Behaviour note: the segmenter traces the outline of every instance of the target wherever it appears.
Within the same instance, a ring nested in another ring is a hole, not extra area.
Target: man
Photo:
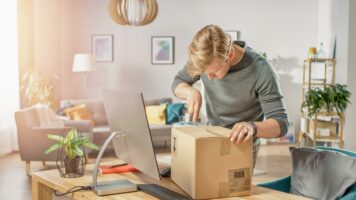
[[[227,127],[232,129],[230,136],[230,141],[237,144],[241,143],[253,138],[254,142],[254,166],[259,148],[259,138],[271,138],[280,137],[286,134],[288,125],[288,121],[282,95],[280,90],[278,77],[266,59],[261,56],[243,42],[239,41],[232,41],[230,36],[224,32],[221,28],[215,25],[208,25],[201,29],[194,37],[192,42],[189,47],[189,61],[183,69],[176,75],[172,85],[172,91],[179,98],[186,101],[188,107],[188,111],[193,117],[194,122],[197,120],[201,106],[202,98],[200,92],[191,85],[200,79],[204,82],[207,114],[210,125],[218,125]]]

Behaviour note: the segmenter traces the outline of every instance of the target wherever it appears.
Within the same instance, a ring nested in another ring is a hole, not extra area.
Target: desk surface
[[[48,200],[52,199],[53,190],[56,190],[60,192],[64,192],[75,186],[80,186],[89,185],[92,181],[93,165],[87,165],[85,175],[79,178],[62,178],[60,177],[57,169],[32,173],[32,200]],[[114,180],[126,178],[137,184],[142,183],[155,183],[177,192],[184,193],[183,191],[168,178],[164,178],[160,181],[157,181],[141,173],[125,173],[121,174],[114,174],[100,175],[97,182],[103,181]],[[84,200],[103,200],[108,199],[112,200],[133,199],[158,199],[142,192],[137,192],[105,196],[97,196],[93,191],[80,191],[70,195],[73,199]],[[263,200],[268,199],[279,200],[277,199],[286,200],[307,199],[305,198],[257,186],[252,186],[253,196],[227,198],[230,199],[236,199]]]

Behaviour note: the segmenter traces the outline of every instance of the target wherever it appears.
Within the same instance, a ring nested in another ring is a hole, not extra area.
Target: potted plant
[[[78,133],[77,129],[73,128],[68,131],[65,137],[58,135],[48,134],[48,138],[58,142],[54,144],[45,151],[45,154],[48,154],[56,150],[60,150],[57,156],[57,166],[60,172],[63,177],[77,177],[83,175],[85,167],[86,161],[86,157],[85,153],[84,148],[94,149],[95,150],[99,150],[99,147],[91,142],[90,138],[87,136],[83,136]],[[62,166],[64,166],[64,171],[62,171]],[[61,162],[61,165],[58,165],[58,162]],[[63,152],[63,156],[61,156],[61,152]]]
[[[339,114],[345,110],[350,102],[349,98],[352,94],[346,89],[346,85],[337,84],[334,86],[328,86],[323,90],[319,88],[313,88],[306,92],[305,96],[305,100],[302,104],[301,108],[303,113],[303,108],[307,108],[307,113],[311,118],[315,113],[320,112],[326,112],[330,113],[335,111]]]

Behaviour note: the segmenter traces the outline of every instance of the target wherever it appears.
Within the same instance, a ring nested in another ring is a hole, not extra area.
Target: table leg
[[[49,187],[37,180],[36,177],[33,176],[32,179],[32,200],[52,200],[52,196],[53,190]]]

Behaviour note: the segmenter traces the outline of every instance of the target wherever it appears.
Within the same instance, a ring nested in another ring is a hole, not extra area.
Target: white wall
[[[352,104],[347,108],[346,118],[345,137],[345,147],[353,151],[356,151],[356,94],[356,56],[355,58],[356,52],[356,2],[351,0],[349,2],[349,9],[348,32],[348,61],[347,82],[348,88],[352,94],[351,99]]]
[[[336,41],[336,59],[337,63],[336,66],[335,79],[336,83],[345,84],[347,79],[348,57],[348,45],[349,41],[348,38],[349,6],[349,0],[319,0],[319,9],[318,40],[324,44],[326,53],[331,58],[333,54],[333,50],[335,39]]]
[[[355,123],[356,119],[356,104],[355,106],[356,98],[356,83],[355,79],[356,75],[356,71],[354,66],[356,66],[356,58],[352,55],[356,55],[356,41],[355,37],[356,33],[356,4],[354,1],[346,0],[319,0],[319,34],[318,36],[319,42],[324,42],[328,54],[332,56],[332,52],[335,38],[336,38],[336,74],[335,72],[336,83],[347,84],[349,91],[353,94],[351,97],[351,102],[346,111],[346,115],[344,132],[345,148],[356,151],[356,137],[354,133],[356,129]]]
[[[266,52],[268,57],[275,66],[281,78],[281,84],[290,118],[299,125],[299,108],[301,104],[301,89],[300,89],[302,61],[307,55],[307,49],[318,44],[318,1],[304,0],[300,1],[286,0],[272,0],[268,1],[258,0],[245,1],[241,0],[197,0],[193,1],[187,0],[158,0],[159,8],[159,14],[154,22],[144,27],[132,27],[117,25],[110,18],[107,11],[108,1],[86,0],[61,0],[46,12],[52,18],[54,26],[46,27],[48,31],[59,37],[48,43],[52,48],[52,53],[57,55],[54,71],[60,70],[60,99],[87,98],[99,98],[101,88],[119,88],[141,90],[147,98],[171,96],[170,86],[174,76],[183,66],[187,59],[186,50],[195,32],[207,24],[216,24],[227,30],[241,30],[241,39],[247,41],[248,45],[260,52]],[[91,52],[91,34],[114,34],[114,63],[99,63],[99,69],[86,75],[79,73],[72,73],[71,68],[74,53]],[[150,60],[151,50],[151,37],[160,35],[170,35],[175,37],[175,65],[152,65]],[[55,18],[57,10],[59,8],[59,17]],[[46,3],[48,7],[50,3]]]

